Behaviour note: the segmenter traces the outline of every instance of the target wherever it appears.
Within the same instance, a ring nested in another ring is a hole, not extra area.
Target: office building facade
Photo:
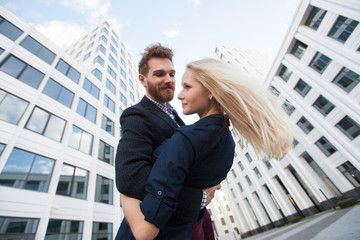
[[[301,1],[288,32],[268,74],[264,83],[277,97],[293,124],[294,132],[294,148],[282,159],[267,159],[259,162],[252,149],[243,148],[241,141],[236,147],[236,154],[233,167],[226,180],[222,184],[222,189],[230,207],[237,229],[246,237],[275,227],[282,223],[289,223],[294,217],[306,217],[328,209],[335,208],[338,201],[348,198],[360,199],[360,87],[360,2],[355,0],[335,1],[323,0],[309,1]],[[238,230],[226,229],[230,233]],[[211,208],[214,217],[216,210]]]
[[[7,239],[109,239],[113,239],[123,216],[120,204],[120,196],[115,186],[114,156],[121,133],[119,117],[125,108],[137,102],[144,93],[137,80],[137,66],[129,50],[108,22],[104,21],[64,51],[36,30],[34,26],[28,24],[0,5],[0,200],[0,239]]]

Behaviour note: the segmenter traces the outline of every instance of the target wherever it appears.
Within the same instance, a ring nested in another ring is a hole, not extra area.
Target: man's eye
[[[175,77],[175,73],[170,73],[169,76],[171,77]]]
[[[165,73],[157,73],[154,75],[160,77],[165,76]]]

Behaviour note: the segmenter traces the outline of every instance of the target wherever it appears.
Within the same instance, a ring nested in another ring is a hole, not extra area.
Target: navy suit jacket
[[[143,200],[146,194],[145,187],[146,181],[148,177],[156,159],[153,156],[153,151],[164,141],[172,136],[178,126],[168,115],[153,103],[145,96],[142,100],[137,104],[126,109],[121,115],[120,122],[123,134],[119,142],[117,150],[115,166],[116,170],[116,185],[118,190],[125,195],[136,199]],[[196,222],[198,216],[203,193],[201,188],[185,187],[181,192],[179,197],[180,201],[178,210],[174,214],[179,216],[179,218],[187,221]],[[174,115],[178,125],[182,126],[184,123],[174,110]]]

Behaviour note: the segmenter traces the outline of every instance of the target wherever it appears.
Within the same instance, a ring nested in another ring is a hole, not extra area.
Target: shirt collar
[[[165,112],[170,113],[174,112],[173,111],[173,108],[169,102],[167,102],[163,104],[156,101],[152,99],[146,95],[147,98],[158,107]]]

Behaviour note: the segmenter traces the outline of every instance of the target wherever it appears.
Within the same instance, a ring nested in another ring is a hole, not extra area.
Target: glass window
[[[324,136],[319,139],[319,140],[315,142],[315,145],[328,157],[333,154],[333,153],[337,151],[337,150]]]
[[[60,59],[56,66],[56,69],[68,77],[73,81],[76,83],[78,83],[80,77],[80,73],[67,63],[64,60]]]
[[[0,17],[0,33],[13,41],[14,41],[24,32],[21,30],[17,27],[11,23],[1,16]]]
[[[97,51],[101,51],[104,55],[106,54],[106,50],[104,46],[100,44],[97,49]]]
[[[358,169],[354,167],[352,163],[348,161],[338,167],[338,169],[352,184],[354,186],[359,189],[360,185],[360,173]]]
[[[108,66],[107,70],[110,75],[111,75],[113,79],[116,79],[116,74],[114,70],[109,66]]]
[[[237,184],[241,192],[243,192],[244,191],[242,186],[240,182],[237,183]]]
[[[126,63],[122,57],[120,57],[120,61],[123,66],[126,67]]]
[[[250,163],[253,161],[250,155],[248,154],[250,153],[246,153],[245,155],[249,162]]]
[[[252,183],[248,175],[246,175],[245,178],[247,181],[250,187],[252,184]]]
[[[115,111],[115,102],[105,94],[104,97],[104,105],[113,112]]]
[[[329,34],[329,36],[343,43],[346,41],[358,24],[358,21],[342,16],[339,16]]]
[[[6,60],[2,62],[0,66],[0,70],[19,80],[32,87],[36,89],[37,89],[41,82],[44,77],[44,74],[26,63],[17,58],[12,55],[10,55]]]
[[[115,56],[119,55],[118,54],[115,48],[110,44],[110,49]]]
[[[61,85],[52,79],[50,77],[45,87],[44,88],[43,93],[57,101],[70,108],[71,107],[74,95],[74,93],[69,90]]]
[[[272,87],[271,85],[270,90],[275,96],[279,96],[280,95],[280,91],[278,90],[273,86]]]
[[[282,106],[285,111],[289,116],[294,112],[296,108],[287,100],[283,103],[283,105]]]
[[[102,119],[101,128],[112,135],[114,135],[114,122],[109,118],[104,115],[102,115]]]
[[[120,79],[120,85],[122,89],[126,92],[127,88],[125,83],[124,83],[122,79]]]
[[[78,106],[76,112],[82,116],[86,118],[95,124],[96,120],[97,109],[91,105],[81,98],[79,100]]]
[[[237,175],[234,169],[231,169],[231,171],[233,175],[234,179],[235,177],[236,179]]]
[[[326,10],[321,9],[316,7],[313,7],[309,15],[309,16],[306,21],[305,25],[310,26],[308,27],[315,29],[313,30],[317,30],[323,19],[326,13]]]
[[[89,172],[87,170],[66,164],[64,163],[61,170],[60,177],[57,188],[56,193],[56,194],[61,195],[68,196],[81,199],[86,199],[88,182]]]
[[[16,239],[21,240],[26,240],[35,239],[35,235],[38,227],[39,219],[26,218],[4,217],[0,217],[0,239],[9,240],[13,239],[16,240]]]
[[[113,233],[112,227],[113,227],[112,223],[97,222],[93,222],[92,235],[92,240],[112,240],[112,231]]]
[[[5,148],[6,145],[2,143],[0,143],[0,157],[2,153]]]
[[[83,221],[57,220],[59,219],[50,219],[48,225],[46,233],[45,240],[64,239],[82,239],[83,225]]]
[[[84,89],[97,99],[99,98],[99,92],[100,92],[99,88],[94,85],[91,81],[86,78],[85,78],[83,86],[83,90]]]
[[[92,73],[95,77],[101,81],[102,81],[102,72],[96,68],[92,71]]]
[[[109,57],[108,58],[110,62],[111,62],[113,66],[117,67],[117,62],[109,53]]]
[[[51,51],[40,43],[34,39],[30,36],[28,36],[19,44],[23,47],[47,63],[50,64],[52,63],[56,55]]]
[[[120,67],[120,72],[123,78],[126,79],[126,75],[125,71],[121,68]]]
[[[132,89],[134,89],[133,83],[129,77],[129,84]]]
[[[262,176],[260,172],[256,166],[254,169],[253,169],[258,178],[261,178]]]
[[[333,104],[324,97],[321,94],[313,104],[312,106],[318,110],[322,115],[327,116],[335,107],[335,105]]]
[[[87,46],[87,50],[91,48],[94,44],[94,42],[92,42]]]
[[[0,89],[0,119],[7,122],[17,125],[22,116],[26,109],[29,103],[26,101]]]
[[[271,169],[272,167],[272,166],[269,160],[264,161],[265,164],[268,169]]]
[[[99,56],[98,56],[94,59],[94,63],[98,62],[96,63],[98,63],[102,66],[104,66],[104,60]]]
[[[84,56],[83,61],[84,61],[90,57],[91,56],[91,52],[88,53]]]
[[[114,95],[116,91],[115,86],[109,79],[106,79],[106,86]]]
[[[303,97],[305,97],[310,90],[311,90],[311,86],[306,83],[306,82],[301,79],[299,79],[299,80],[294,88],[296,91],[297,92]]]
[[[91,155],[92,154],[93,136],[93,135],[81,129],[74,125],[73,124],[72,131],[70,134],[69,142],[69,146],[84,153]]]
[[[26,128],[47,137],[59,142],[61,142],[66,123],[67,122],[63,119],[58,117],[49,112],[44,110],[37,107],[35,107],[25,127]]]
[[[126,107],[127,105],[127,100],[125,96],[120,92],[120,100]]]
[[[98,159],[110,164],[111,165],[113,165],[114,155],[114,148],[110,145],[101,140],[100,139],[99,146]]]
[[[299,121],[297,123],[298,126],[307,134],[314,128],[312,124],[304,117],[301,117]]]
[[[105,27],[104,29],[103,27],[102,32],[105,32],[107,35],[109,33],[107,29]]]
[[[291,72],[286,66],[282,66],[281,70],[280,71],[279,76],[286,82],[288,81],[292,74],[292,70]]]
[[[359,136],[360,132],[360,125],[351,118],[349,116],[345,116],[343,119],[338,122],[335,126],[345,134],[348,138],[352,140]]]
[[[135,101],[134,96],[132,92],[130,92],[130,98],[132,101],[133,103]]]
[[[102,35],[100,38],[100,40],[101,40],[105,43],[107,43],[107,38],[106,37]]]
[[[307,45],[297,40],[291,52],[293,55],[299,59],[301,59],[307,47]]]
[[[323,73],[329,64],[330,64],[331,60],[330,58],[324,55],[319,52],[317,52],[315,56],[311,62],[309,66],[321,74]]]
[[[333,81],[333,83],[348,93],[360,82],[360,75],[356,73],[345,67],[339,72],[339,73]]]
[[[16,188],[25,189],[43,192],[47,192],[55,161],[55,160],[42,156],[20,149],[14,148],[7,161],[0,175],[0,185],[3,185]]]
[[[97,175],[96,177],[96,181],[95,200],[97,202],[104,203],[113,205],[113,180],[107,178],[99,175]]]
[[[118,43],[117,42],[114,38],[115,37],[111,36],[111,40],[116,47],[118,47]]]

